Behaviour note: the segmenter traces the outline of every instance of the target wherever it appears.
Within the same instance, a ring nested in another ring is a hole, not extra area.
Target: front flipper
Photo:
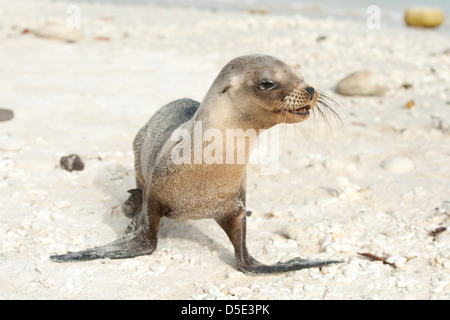
[[[142,255],[150,255],[156,249],[157,243],[157,237],[161,215],[160,209],[156,206],[149,208],[144,201],[143,210],[131,222],[127,228],[123,236],[112,243],[78,252],[68,252],[67,254],[50,256],[50,260],[56,262],[84,261],[107,258],[112,259],[119,259],[130,258]]]
[[[259,262],[249,255],[246,246],[246,215],[243,209],[235,216],[217,221],[226,233],[234,246],[236,262],[239,269],[244,272],[252,274],[260,274],[279,273],[304,269],[307,268],[318,267],[344,262],[337,260],[314,261],[300,258],[295,258],[284,263],[280,262],[274,265],[266,265]]]
[[[50,256],[50,260],[56,262],[84,261],[107,258],[112,259],[119,259],[130,258],[142,255],[150,255],[156,248],[156,238],[153,242],[149,242],[141,237],[137,236],[131,239],[121,238],[109,244],[93,248],[78,252],[68,252],[67,254]]]

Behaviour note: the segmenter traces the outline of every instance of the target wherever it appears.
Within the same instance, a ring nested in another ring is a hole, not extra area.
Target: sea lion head
[[[218,94],[224,98],[232,100],[231,104],[240,117],[240,121],[251,123],[256,127],[263,128],[269,128],[279,123],[294,123],[306,120],[309,116],[311,111],[321,100],[321,95],[318,90],[306,83],[302,76],[294,69],[279,59],[266,55],[249,55],[236,58],[229,62],[222,70],[216,80],[217,84]]]

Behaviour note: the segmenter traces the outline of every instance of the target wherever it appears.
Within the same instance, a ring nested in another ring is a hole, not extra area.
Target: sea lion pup
[[[233,244],[238,269],[251,274],[277,273],[327,265],[342,261],[311,261],[299,258],[273,265],[265,265],[257,261],[248,253],[246,245],[246,168],[252,143],[245,139],[245,160],[241,164],[237,161],[208,163],[202,155],[210,145],[204,139],[197,143],[191,139],[197,129],[202,135],[212,131],[225,137],[227,130],[243,130],[254,129],[256,134],[281,122],[290,123],[301,122],[309,117],[309,112],[317,105],[328,107],[324,96],[307,84],[295,70],[276,58],[265,55],[249,55],[233,59],[222,69],[201,103],[188,99],[177,100],[166,105],[156,112],[138,133],[133,143],[137,188],[129,191],[131,195],[122,207],[125,214],[133,219],[123,236],[112,243],[83,251],[51,256],[52,261],[61,262],[87,260],[104,258],[119,259],[151,254],[156,248],[160,218],[165,217],[179,220],[213,218],[224,230]],[[215,141],[223,143],[222,160],[231,149],[232,158],[239,151],[233,141]],[[200,159],[194,151],[200,146]],[[175,131],[177,139],[172,138]]]

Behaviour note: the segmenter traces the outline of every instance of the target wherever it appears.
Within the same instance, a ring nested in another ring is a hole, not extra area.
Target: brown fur
[[[308,118],[309,112],[319,101],[319,93],[306,84],[301,76],[293,69],[278,59],[264,55],[251,55],[237,58],[231,61],[223,68],[207,93],[202,103],[187,99],[178,100],[161,108],[138,133],[133,144],[137,187],[122,208],[127,216],[134,217],[124,236],[111,244],[77,253],[51,257],[55,261],[87,260],[106,257],[113,258],[123,258],[152,253],[156,246],[159,221],[162,216],[180,220],[214,218],[225,231],[235,247],[236,260],[240,269],[253,273],[280,272],[333,263],[337,261],[312,262],[301,259],[295,259],[289,262],[266,267],[255,260],[248,254],[245,244],[245,198],[246,164],[252,145],[247,141],[246,163],[222,164],[190,163],[174,164],[171,157],[172,150],[187,141],[172,141],[171,134],[177,129],[186,129],[191,135],[195,135],[195,124],[201,121],[203,134],[210,129],[218,130],[225,138],[227,129],[254,129],[257,133],[261,129],[267,129],[281,122],[293,123],[302,121]],[[142,199],[138,200],[139,190],[142,190]],[[192,161],[195,155],[187,155]],[[226,141],[222,143],[226,151]]]

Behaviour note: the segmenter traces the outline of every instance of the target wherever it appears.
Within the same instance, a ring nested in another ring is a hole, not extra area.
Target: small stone
[[[75,170],[79,171],[84,169],[84,164],[79,156],[75,154],[70,155],[62,157],[60,160],[60,167],[70,172],[74,170]]]
[[[0,121],[6,121],[11,120],[14,116],[14,112],[12,110],[0,108]]]
[[[158,274],[162,274],[166,269],[166,266],[159,264],[153,264],[149,266],[149,269],[154,272]]]
[[[349,96],[375,96],[383,94],[386,90],[385,82],[382,78],[380,74],[374,72],[369,70],[362,70],[351,74],[340,80],[337,86],[337,92],[342,95]]]
[[[339,199],[353,200],[357,200],[359,196],[359,193],[361,189],[359,185],[350,182],[347,177],[339,176],[341,177],[337,177],[337,182],[339,197]]]
[[[450,271],[450,260],[447,260],[443,262],[442,265],[444,268],[445,269],[449,269]]]
[[[402,85],[402,89],[403,88],[406,90],[410,89],[414,86],[413,85],[409,83],[405,83]]]
[[[394,255],[387,258],[386,257],[386,262],[390,264],[393,264],[396,268],[400,268],[404,266],[407,261],[408,260],[404,257],[399,256],[395,255]]]
[[[62,24],[55,22],[49,22],[33,30],[34,34],[42,38],[55,39],[67,42],[75,42],[79,40],[83,37],[83,33],[78,29],[73,29],[69,28]]]
[[[246,295],[250,293],[251,293],[251,289],[246,287],[240,286],[229,289],[231,290],[230,291],[230,294],[234,296],[243,297],[241,296]]]
[[[386,170],[392,173],[405,173],[410,171],[414,168],[414,164],[409,158],[403,157],[393,157],[387,159],[382,162],[381,167]]]
[[[242,279],[246,277],[244,273],[237,271],[233,271],[228,274],[227,278],[232,279]]]
[[[300,232],[301,234],[301,229],[296,225],[290,224],[283,227],[281,233],[282,231],[283,235],[290,239],[296,240]]]
[[[11,152],[15,152],[19,151],[24,148],[24,143],[21,141],[9,136],[5,135],[0,137],[0,150],[2,151]]]
[[[244,12],[250,14],[263,15],[267,15],[269,13],[267,9],[261,8],[256,8],[254,9],[245,9]]]
[[[410,8],[406,10],[405,17],[405,22],[410,26],[420,27],[427,28],[432,28],[436,27],[440,25],[444,22],[445,18],[445,14],[440,8],[420,7]]]
[[[438,213],[450,215],[450,200],[444,200],[440,206],[435,209]]]
[[[64,200],[58,200],[60,201],[55,201],[54,204],[58,209],[64,209],[69,208],[73,205],[68,201]]]
[[[415,102],[412,100],[410,100],[405,106],[406,109],[410,109],[414,107],[415,106]]]
[[[433,128],[438,130],[444,133],[450,133],[450,123],[446,118],[434,115],[433,115],[431,116],[432,126]]]
[[[273,241],[273,245],[278,248],[286,249],[289,248],[296,248],[298,245],[296,240],[290,239],[274,239]]]

